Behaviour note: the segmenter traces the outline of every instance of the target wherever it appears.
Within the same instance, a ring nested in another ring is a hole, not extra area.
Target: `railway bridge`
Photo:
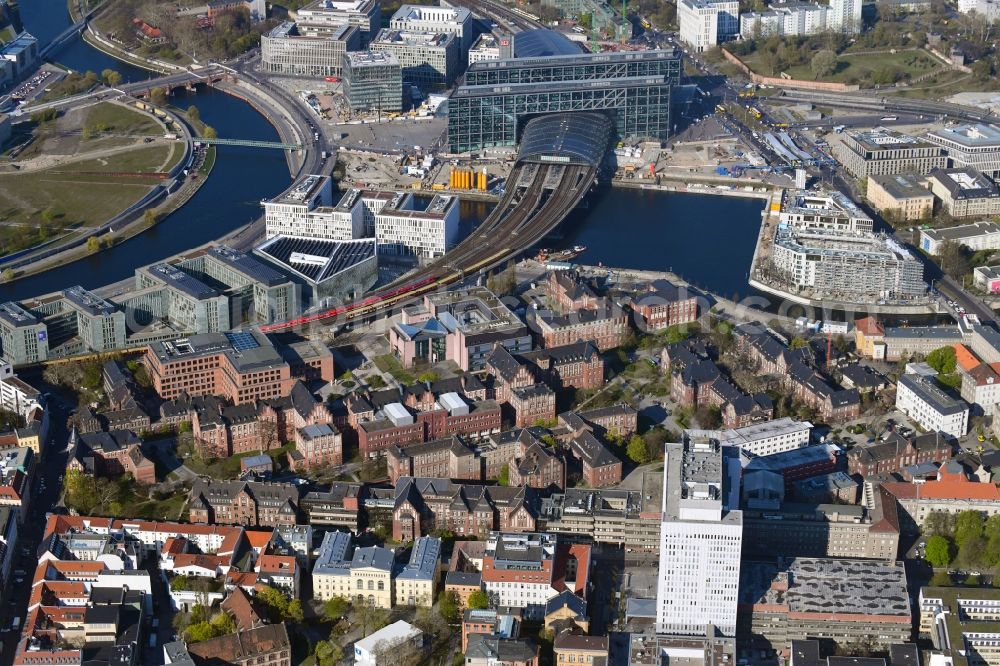
[[[491,213],[476,230],[444,256],[408,275],[371,293],[362,300],[318,313],[262,327],[265,332],[287,331],[315,324],[329,324],[373,317],[388,311],[424,294],[483,273],[531,248],[555,228],[577,206],[596,180],[598,170],[611,144],[616,129],[608,115],[596,112],[565,112],[533,117],[523,127],[516,162],[507,180],[504,195]]]

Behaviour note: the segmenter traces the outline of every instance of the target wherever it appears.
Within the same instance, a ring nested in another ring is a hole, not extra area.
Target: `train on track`
[[[511,252],[510,248],[505,248],[461,271],[454,271],[440,278],[431,276],[405,284],[382,293],[378,293],[361,300],[317,313],[300,317],[282,322],[261,326],[260,330],[265,333],[284,331],[339,317],[343,317],[352,319],[373,313],[430,291],[437,287],[442,287],[452,283],[468,274],[488,267]]]

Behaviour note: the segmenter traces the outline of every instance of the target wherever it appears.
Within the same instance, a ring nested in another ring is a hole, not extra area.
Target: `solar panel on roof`
[[[246,331],[234,331],[225,334],[230,343],[236,352],[259,348],[259,344],[252,334]]]

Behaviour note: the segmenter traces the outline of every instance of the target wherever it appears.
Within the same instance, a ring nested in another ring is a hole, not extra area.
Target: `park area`
[[[64,235],[100,225],[141,199],[163,180],[163,176],[184,157],[183,143],[164,140],[165,128],[153,117],[123,105],[105,102],[56,117],[35,118],[29,130],[20,132],[12,142],[13,147],[0,157],[0,256]]]
[[[889,85],[903,81],[911,81],[926,74],[943,68],[942,64],[924,51],[919,49],[909,49],[890,52],[853,54],[849,52],[840,53],[827,71],[818,74],[811,61],[789,64],[777,71],[772,71],[773,65],[770,54],[763,50],[759,50],[750,55],[740,57],[754,72],[767,76],[784,73],[794,79],[803,80],[816,80],[849,84],[860,84],[863,88],[875,85]]]

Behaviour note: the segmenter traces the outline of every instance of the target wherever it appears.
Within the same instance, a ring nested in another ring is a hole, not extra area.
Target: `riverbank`
[[[9,283],[65,266],[91,255],[106,251],[156,226],[191,200],[206,181],[215,162],[214,148],[211,148],[211,160],[207,154],[198,171],[181,174],[193,164],[194,140],[196,136],[194,129],[178,115],[168,111],[160,110],[170,121],[173,129],[180,133],[184,146],[184,153],[171,173],[172,180],[154,190],[137,202],[88,234],[74,238],[70,243],[50,248],[40,255],[36,253],[0,266],[4,272],[4,282]],[[97,238],[102,246],[96,251],[90,247],[90,238]]]

